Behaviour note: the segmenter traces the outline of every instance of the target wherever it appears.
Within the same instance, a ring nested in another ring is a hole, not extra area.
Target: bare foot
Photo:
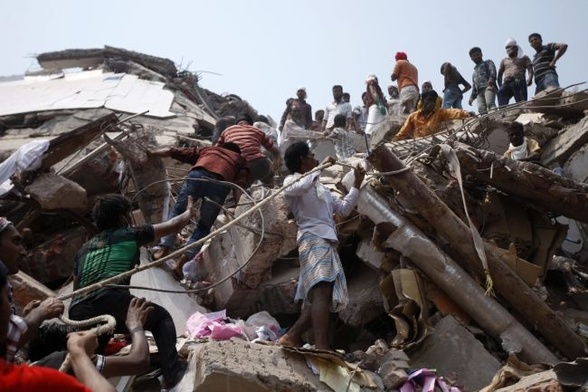
[[[152,260],[158,260],[162,258],[167,256],[170,252],[170,249],[164,246],[161,246],[159,250],[153,254],[152,258],[154,259]]]
[[[300,338],[296,338],[286,333],[277,341],[277,344],[280,345],[288,347],[299,347],[303,344]]]

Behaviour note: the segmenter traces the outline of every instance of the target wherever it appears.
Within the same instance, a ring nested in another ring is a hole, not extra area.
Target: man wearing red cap
[[[418,77],[418,69],[408,61],[406,53],[402,52],[397,52],[395,56],[396,63],[391,76],[391,81],[397,81],[398,85],[401,111],[406,114],[413,112],[416,108],[416,104],[419,98]]]

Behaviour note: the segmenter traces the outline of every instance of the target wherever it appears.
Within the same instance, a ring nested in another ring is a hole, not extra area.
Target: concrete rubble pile
[[[467,390],[501,391],[540,388],[558,389],[586,384],[586,344],[588,337],[588,120],[587,92],[576,89],[547,90],[529,102],[511,105],[485,115],[445,124],[443,132],[427,138],[389,143],[405,119],[393,115],[373,133],[369,146],[363,137],[353,140],[360,152],[346,163],[352,165],[366,161],[370,169],[360,193],[358,207],[350,217],[338,221],[340,253],[348,281],[350,303],[331,323],[335,352],[284,348],[237,338],[221,341],[186,341],[182,349],[191,355],[190,368],[177,391],[276,391],[386,391],[398,389],[418,369],[432,369],[437,382]],[[50,140],[35,170],[17,170],[0,199],[0,213],[15,221],[25,236],[30,253],[14,281],[16,302],[23,307],[28,301],[68,291],[74,255],[94,229],[89,213],[97,195],[121,191],[136,202],[135,222],[160,222],[167,214],[171,197],[178,192],[178,183],[164,181],[170,177],[181,179],[189,166],[147,157],[146,149],[155,146],[209,145],[216,121],[223,116],[257,112],[236,95],[220,96],[198,86],[198,76],[178,69],[171,61],[107,46],[97,50],[69,50],[38,55],[43,71],[26,76],[26,80],[0,82],[0,101],[17,90],[26,98],[41,90],[55,98],[79,88],[81,98],[94,97],[106,86],[150,97],[136,102],[81,100],[57,104],[30,98],[27,104],[15,102],[0,112],[1,153],[5,161],[33,137]],[[204,246],[199,267],[203,283],[177,282],[163,269],[148,270],[134,277],[132,284],[176,290],[199,287],[182,295],[133,291],[166,306],[182,333],[191,314],[224,310],[231,319],[244,319],[264,310],[285,327],[291,326],[301,308],[293,302],[298,274],[296,225],[281,194],[258,211],[218,234]],[[524,123],[526,135],[538,139],[543,151],[541,164],[513,161],[501,156],[509,144],[505,129],[512,120]],[[255,184],[237,206],[223,210],[214,226],[219,229],[276,191]],[[336,165],[323,171],[321,180],[337,192],[345,192],[351,182],[348,165]],[[332,153],[330,142],[319,142],[318,156]],[[75,74],[62,71],[74,67],[85,69]]]

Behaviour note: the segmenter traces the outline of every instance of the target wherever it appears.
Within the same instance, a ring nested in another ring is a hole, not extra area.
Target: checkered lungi
[[[330,309],[333,313],[344,309],[348,302],[348,296],[346,280],[342,266],[336,247],[336,242],[324,239],[313,234],[307,232],[303,234],[298,243],[299,250],[300,272],[297,290],[295,300],[306,300],[310,289],[321,281],[334,282],[333,292]]]

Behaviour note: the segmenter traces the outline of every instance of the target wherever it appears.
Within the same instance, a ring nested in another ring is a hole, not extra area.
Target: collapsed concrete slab
[[[584,146],[588,141],[588,117],[585,117],[577,123],[566,128],[543,146],[543,151],[541,161],[548,168],[563,167],[572,154]]]

